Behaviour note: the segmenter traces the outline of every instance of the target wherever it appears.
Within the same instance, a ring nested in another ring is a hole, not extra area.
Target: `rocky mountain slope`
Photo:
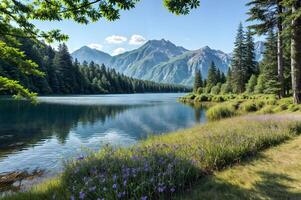
[[[139,48],[132,51],[129,51],[119,55],[111,57],[110,55],[105,53],[88,47],[84,47],[72,53],[73,58],[77,58],[81,63],[83,60],[90,61],[92,60],[99,64],[105,63],[104,64],[111,68],[115,68],[117,71],[129,76],[140,79],[156,81],[157,82],[172,83],[190,85],[193,83],[194,75],[196,69],[200,69],[203,77],[207,77],[209,67],[211,62],[214,61],[216,65],[222,72],[226,74],[231,62],[231,55],[218,50],[214,50],[207,46],[197,50],[190,51],[182,47],[176,45],[167,40],[161,39],[163,40],[151,40],[149,41]],[[264,50],[264,46],[263,42],[258,42],[255,44],[256,52],[256,60],[262,60],[262,51]]]

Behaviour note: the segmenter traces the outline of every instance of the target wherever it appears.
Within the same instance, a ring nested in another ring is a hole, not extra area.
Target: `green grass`
[[[206,113],[206,117],[210,120],[219,120],[223,118],[228,118],[234,116],[236,114],[234,106],[233,106],[229,104],[220,104],[210,107]]]
[[[220,172],[215,172],[214,174],[203,179],[194,187],[183,195],[177,197],[178,199],[187,200],[202,199],[221,200],[219,199],[228,200],[255,199],[262,200],[270,199],[277,200],[285,200],[283,199],[297,200],[301,199],[301,175],[300,171],[301,167],[301,161],[300,157],[301,153],[301,137],[299,136],[298,138],[263,152],[256,156],[256,159],[251,159],[233,167],[227,169]]]
[[[5,199],[70,199],[73,195],[77,200],[81,194],[86,199],[95,199],[99,198],[112,199],[117,199],[119,195],[124,199],[140,199],[146,196],[150,199],[175,199],[176,195],[184,193],[194,185],[207,179],[209,175],[253,156],[265,149],[279,144],[298,135],[301,131],[301,126],[300,117],[296,115],[287,115],[283,116],[275,115],[269,115],[265,116],[250,116],[231,118],[220,121],[210,122],[207,124],[165,135],[152,137],[130,148],[117,148],[107,147],[99,152],[91,155],[83,159],[75,160],[67,165],[63,174],[59,177],[49,182],[39,185],[28,192],[20,193],[4,198]]]
[[[248,95],[244,94],[240,95],[219,95],[203,94],[199,95],[193,94],[180,98],[178,101],[194,105],[199,105],[201,104],[210,105],[208,109],[206,114],[209,120],[218,120],[224,118],[228,118],[233,116],[251,113],[263,114],[282,113],[301,112],[301,106],[293,104],[292,98],[287,98],[279,99],[274,95]]]

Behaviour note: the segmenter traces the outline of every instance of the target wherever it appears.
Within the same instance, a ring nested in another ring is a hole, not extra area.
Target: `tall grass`
[[[229,104],[218,104],[208,109],[208,111],[206,113],[206,117],[210,120],[219,120],[219,119],[231,117],[235,115],[235,110],[234,106],[233,106]]]
[[[247,117],[233,118],[215,122],[209,122],[208,124],[166,135],[153,137],[130,148],[114,148],[109,146],[97,153],[92,154],[85,158],[81,157],[68,164],[63,174],[58,179],[56,187],[44,185],[38,187],[42,189],[40,189],[18,194],[4,199],[103,199],[172,199],[176,193],[180,193],[185,191],[201,178],[211,173],[215,170],[219,170],[244,158],[255,154],[261,150],[280,143],[300,133],[301,129],[301,122],[294,120],[286,120],[287,117],[267,116],[255,117]]]
[[[288,113],[301,111],[301,106],[293,104],[292,98],[275,99],[277,98],[272,95],[255,95],[251,96],[245,95],[236,95],[234,99],[231,99],[224,102],[221,102],[210,107],[207,111],[207,116],[209,120],[218,120],[224,118],[228,118],[237,115],[246,114],[251,112],[255,112],[260,114],[284,113]],[[219,96],[212,97],[209,102],[213,102],[215,98],[223,98]],[[206,103],[206,105],[208,101],[204,102],[201,102],[201,104]],[[194,104],[198,103],[196,100]],[[227,99],[224,96],[223,99]],[[198,98],[196,96],[195,100]]]

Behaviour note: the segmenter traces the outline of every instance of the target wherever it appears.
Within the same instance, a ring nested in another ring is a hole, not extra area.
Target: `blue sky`
[[[168,12],[166,8],[162,5],[162,0],[141,0],[133,10],[121,12],[121,17],[118,21],[110,22],[103,20],[87,25],[81,25],[70,21],[56,22],[36,22],[37,26],[44,30],[48,30],[56,28],[61,29],[63,33],[69,34],[70,38],[67,43],[70,52],[74,51],[82,46],[87,45],[101,50],[111,54],[115,54],[134,49],[142,45],[144,41],[152,39],[165,39],[169,40],[177,45],[182,46],[190,50],[198,49],[206,45],[214,49],[218,49],[227,52],[231,52],[233,48],[233,44],[236,32],[239,22],[244,22],[247,17],[246,13],[248,8],[244,6],[248,0],[201,0],[201,5],[198,9],[194,10],[187,16],[176,16]]]

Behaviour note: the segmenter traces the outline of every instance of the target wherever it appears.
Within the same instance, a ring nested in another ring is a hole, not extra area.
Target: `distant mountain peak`
[[[212,50],[209,46],[204,46],[204,47],[200,49],[204,51]]]
[[[104,52],[87,46],[84,46],[70,54],[75,60],[75,58],[80,62],[86,61],[89,62],[94,61],[94,62],[99,64],[103,64],[107,65],[111,59],[112,58],[109,54]]]
[[[231,54],[227,54],[222,51],[210,48],[209,46],[205,46],[199,49],[191,51],[188,50],[183,47],[176,45],[170,41],[163,38],[158,40],[150,40],[135,50],[125,52],[125,53],[114,56],[113,57],[105,53],[95,49],[92,49],[86,46],[82,47],[80,53],[72,53],[72,56],[79,56],[83,59],[87,60],[94,60],[97,64],[105,63],[109,68],[113,68],[117,71],[132,77],[141,79],[167,83],[173,83],[189,85],[193,83],[195,69],[200,69],[204,79],[207,75],[208,69],[212,61],[214,61],[216,65],[223,73],[227,72],[231,62]],[[264,48],[264,43],[260,41],[255,43],[256,59],[258,60],[262,59],[262,52]]]

